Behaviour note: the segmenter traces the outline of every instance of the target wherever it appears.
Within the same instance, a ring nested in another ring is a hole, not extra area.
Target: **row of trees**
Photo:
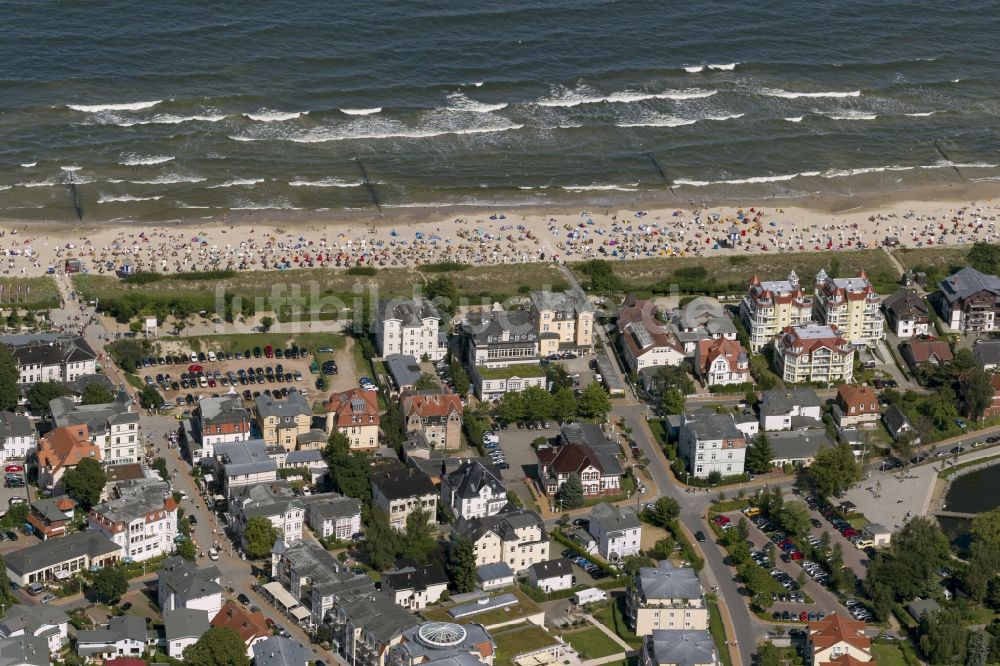
[[[499,420],[510,423],[521,421],[535,421],[553,419],[561,421],[576,416],[603,421],[611,410],[610,400],[604,388],[596,383],[590,383],[582,392],[578,399],[569,387],[558,388],[553,394],[541,387],[529,387],[520,392],[506,392],[495,410]]]
[[[440,548],[435,536],[436,529],[429,512],[421,509],[412,512],[407,516],[404,533],[392,527],[385,513],[368,505],[362,515],[365,526],[365,538],[362,548],[370,565],[379,571],[390,568],[400,556],[414,560],[419,564],[425,564],[438,557]]]

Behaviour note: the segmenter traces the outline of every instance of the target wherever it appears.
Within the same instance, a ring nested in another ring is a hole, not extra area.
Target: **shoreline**
[[[690,256],[757,255],[789,251],[824,252],[880,246],[887,236],[896,236],[903,247],[953,247],[978,241],[1000,242],[1000,182],[987,182],[885,193],[871,192],[851,197],[818,194],[807,198],[661,202],[654,206],[643,200],[593,205],[574,203],[504,207],[494,205],[391,208],[380,218],[371,210],[287,211],[240,212],[204,218],[157,222],[126,219],[74,222],[0,220],[0,273],[9,276],[36,276],[72,257],[82,260],[84,272],[110,273],[126,264],[137,270],[171,273],[219,269],[242,270],[354,266],[403,267],[444,261],[480,265]]]

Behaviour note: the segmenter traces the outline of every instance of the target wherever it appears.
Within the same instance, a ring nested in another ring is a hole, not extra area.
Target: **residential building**
[[[695,375],[708,386],[718,386],[747,383],[751,382],[749,366],[749,356],[740,342],[720,337],[720,338],[698,341],[695,352],[694,365]]]
[[[747,294],[743,297],[740,307],[740,315],[749,335],[751,352],[758,352],[773,341],[777,335],[787,327],[800,325],[811,321],[813,301],[802,288],[798,277],[793,270],[785,281],[763,281],[755,274],[750,281]]]
[[[915,428],[908,418],[898,405],[893,404],[882,414],[882,419],[885,426],[894,440],[898,440],[904,436],[912,437],[911,442],[914,445],[920,445],[920,439]]]
[[[196,463],[203,458],[213,458],[215,444],[246,441],[250,439],[251,431],[250,412],[243,406],[241,397],[235,393],[214,397],[205,397],[199,400],[194,422],[197,426],[197,446],[191,452],[192,460]]]
[[[869,428],[878,426],[881,410],[878,397],[874,389],[866,385],[858,386],[843,383],[838,389],[837,395],[831,411],[831,415],[835,423],[841,428]]]
[[[667,327],[682,344],[686,356],[693,359],[698,343],[703,340],[713,340],[724,339],[736,341],[737,337],[737,329],[732,319],[727,315],[725,307],[716,299],[702,296],[695,298],[683,307],[672,311],[667,318]]]
[[[422,610],[430,604],[436,603],[447,590],[448,584],[448,577],[440,564],[434,563],[419,565],[414,562],[400,562],[394,570],[383,573],[381,577],[381,589],[389,595],[399,606],[411,610]]]
[[[1000,368],[1000,340],[996,339],[980,339],[975,341],[973,348],[974,355],[979,366],[986,371],[993,371]]]
[[[439,311],[426,297],[415,297],[410,299],[380,300],[376,309],[376,320],[373,328],[378,350],[384,356],[392,354],[401,354],[410,355],[418,359],[426,356],[433,361],[441,360],[447,352],[447,342],[439,332],[439,328],[442,317]]]
[[[61,427],[87,425],[90,440],[102,450],[102,461],[107,465],[117,465],[137,463],[142,457],[142,445],[138,414],[132,411],[133,403],[127,393],[121,390],[115,400],[110,403],[93,405],[76,404],[70,397],[56,398],[50,402],[50,409],[55,427]]]
[[[400,406],[405,432],[423,431],[425,437],[432,447],[448,450],[460,449],[462,445],[463,404],[459,395],[445,390],[423,391],[403,394],[400,399]]]
[[[477,396],[483,401],[501,399],[506,392],[519,392],[530,387],[545,388],[547,379],[544,369],[540,364],[515,364],[503,367],[491,367],[471,365],[468,367],[471,382]]]
[[[68,644],[68,632],[69,618],[65,611],[58,607],[46,604],[28,606],[16,603],[6,610],[0,623],[0,639],[7,639],[23,636],[40,638],[45,640],[50,652],[57,653]],[[2,654],[0,654],[0,663],[4,663]]]
[[[930,338],[928,339],[912,339],[902,342],[899,347],[902,358],[912,372],[916,373],[921,367],[936,366],[953,361],[953,354],[946,340]]]
[[[524,510],[511,510],[490,517],[476,518],[469,520],[461,519],[453,526],[453,534],[462,535],[473,541],[477,567],[494,563],[505,562],[516,575],[535,563],[549,560],[549,542],[543,522],[537,513]]]
[[[480,566],[476,568],[477,587],[487,592],[512,586],[515,581],[515,575],[513,571],[506,562],[497,562]]]
[[[462,323],[462,332],[465,343],[466,356],[470,365],[488,367],[503,367],[520,364],[537,364],[542,357],[558,352],[560,337],[555,331],[541,332],[535,313],[527,310],[504,310],[496,303],[489,311],[469,312]]]
[[[0,414],[0,462],[17,461],[25,460],[32,453],[36,452],[37,438],[35,427],[30,419],[26,416],[3,410]]]
[[[242,487],[230,503],[230,511],[232,519],[230,524],[235,538],[244,548],[243,535],[251,519],[255,517],[266,517],[277,532],[279,538],[288,543],[301,539],[305,520],[306,510],[303,504],[293,493],[291,488],[282,481]]]
[[[158,593],[157,600],[159,608],[164,612],[182,609],[203,611],[212,619],[218,614],[222,606],[222,592],[220,572],[217,566],[200,567],[176,556],[168,558],[161,563],[158,575]]]
[[[265,443],[269,446],[279,445],[290,451],[295,449],[298,436],[306,433],[311,429],[312,419],[312,410],[304,395],[296,391],[278,401],[269,395],[263,394],[255,398],[255,407],[257,423]]]
[[[713,472],[719,472],[724,477],[743,473],[746,449],[746,437],[736,426],[733,416],[726,413],[699,412],[684,414],[679,431],[678,454],[685,458],[688,470],[697,478],[706,478]]]
[[[122,547],[98,532],[86,530],[72,533],[60,539],[47,540],[7,554],[3,557],[8,576],[11,581],[23,587],[32,583],[64,578],[77,572],[114,564],[123,558]]]
[[[138,482],[119,482],[115,487],[112,499],[92,507],[88,517],[88,529],[102,534],[121,547],[123,556],[133,561],[142,561],[175,552],[175,538],[179,533],[177,504],[173,498],[169,484],[158,479],[144,479]]]
[[[852,662],[833,661],[839,658],[847,657],[855,662],[872,662],[871,639],[866,635],[864,622],[848,619],[839,614],[835,613],[823,619],[809,624],[805,651],[807,666],[819,666],[823,664],[841,663],[845,666],[851,666]]]
[[[529,584],[545,593],[571,589],[574,582],[571,563],[566,557],[535,563],[528,568],[528,578]]]
[[[547,495],[554,498],[571,474],[576,474],[580,477],[585,496],[617,495],[621,493],[620,479],[624,474],[620,459],[620,449],[617,444],[609,441],[598,426],[588,423],[568,423],[561,426],[559,446],[540,446],[535,450],[538,461],[538,476]]]
[[[219,487],[227,498],[232,498],[244,486],[274,482],[277,477],[277,463],[267,454],[267,446],[263,440],[252,439],[247,441],[226,443],[215,445],[215,472],[219,480]]]
[[[976,418],[980,416],[983,418],[992,418],[1000,413],[1000,374],[992,373],[988,374],[991,390],[989,403],[983,409],[981,415],[973,413],[973,406],[971,402],[968,398],[968,393],[970,388],[969,381],[969,373],[963,373],[959,378],[959,390],[960,406],[962,414],[968,418]]]
[[[428,476],[418,469],[404,467],[400,465],[390,465],[373,473],[370,480],[372,488],[372,504],[388,516],[390,524],[396,529],[401,531],[405,529],[406,520],[410,513],[421,510],[427,514],[428,523],[433,525],[436,521],[438,491]]]
[[[706,630],[656,630],[644,638],[639,658],[639,666],[717,666],[721,663],[711,634]]]
[[[759,428],[768,432],[807,427],[821,427],[822,401],[814,390],[806,388],[793,388],[791,389],[775,389],[763,391],[759,407]]]
[[[588,530],[597,542],[599,554],[609,562],[615,562],[640,552],[642,527],[632,506],[618,506],[607,503],[599,503],[591,509]]]
[[[656,318],[656,309],[650,301],[627,298],[625,304],[618,312],[617,326],[621,334],[623,357],[631,372],[638,372],[646,368],[681,365],[685,358],[685,348],[676,335]]]
[[[821,269],[816,277],[813,310],[814,319],[821,324],[837,327],[838,332],[846,338],[851,345],[873,347],[884,337],[883,327],[884,321],[880,308],[881,298],[872,285],[865,272],[861,271],[854,278],[833,278]]]
[[[31,384],[49,382],[70,382],[81,376],[96,373],[96,353],[82,336],[77,337],[51,334],[22,336],[6,336],[0,339],[0,343],[6,344],[17,367],[20,384]]]
[[[67,525],[73,519],[76,502],[67,496],[63,496],[58,499],[46,498],[36,498],[30,505],[27,521],[31,526],[33,532],[42,540],[64,536],[67,532]]]
[[[105,374],[94,373],[96,374],[86,374],[79,376],[75,379],[64,383],[69,395],[75,404],[82,404],[83,400],[83,395],[88,386],[92,384],[98,384],[114,395],[117,390],[115,383]]]
[[[45,435],[38,441],[38,481],[42,488],[50,489],[60,484],[63,476],[67,470],[75,468],[79,461],[88,458],[101,462],[101,449],[91,440],[89,430],[86,425],[77,425],[56,428]]]
[[[6,666],[51,666],[50,652],[45,638],[25,635],[9,638],[0,639],[0,662]]]
[[[319,495],[315,495],[308,499],[306,506],[306,521],[316,532],[321,538],[331,538],[343,541],[352,539],[361,532],[361,513],[362,505],[360,500],[339,495],[335,493],[326,493]]]
[[[281,636],[271,636],[264,640],[254,644],[252,648],[254,666],[312,666],[315,662],[315,655],[311,650],[297,641]]]
[[[441,488],[442,502],[449,507],[456,519],[461,518],[469,519],[496,515],[508,504],[507,492],[497,472],[477,461],[464,464],[456,470],[442,477]]]
[[[253,646],[271,636],[272,632],[266,623],[265,617],[260,611],[252,612],[239,604],[236,600],[229,599],[210,622],[211,628],[226,627],[236,632],[247,647],[247,657],[253,657]]]
[[[182,659],[184,650],[198,641],[199,638],[211,628],[209,615],[206,611],[198,609],[179,608],[177,609],[163,611],[165,652],[168,656],[174,659]]]
[[[488,632],[479,624],[458,624],[446,622],[428,622],[412,627],[404,631],[398,644],[391,647],[385,662],[391,666],[493,666],[496,650],[496,646]]]
[[[331,627],[340,656],[351,666],[387,666],[390,648],[401,643],[406,632],[417,625],[419,621],[415,616],[393,602],[389,596],[383,593],[374,593],[370,596],[360,598],[351,596],[336,599],[330,613]]]
[[[832,448],[836,445],[825,428],[821,427],[768,433],[767,436],[772,448],[771,463],[773,467],[782,468],[787,464],[796,467],[806,467],[812,464],[818,452],[824,448]]]
[[[925,300],[913,290],[904,288],[885,298],[882,303],[882,308],[890,330],[900,338],[905,339],[930,334],[930,325],[929,308]]]
[[[786,382],[796,383],[805,382],[852,382],[855,349],[834,325],[803,324],[795,327],[787,326],[775,339],[775,360],[777,373]]]
[[[76,652],[80,657],[102,659],[125,656],[130,657],[140,657],[155,640],[146,627],[145,619],[137,615],[110,616],[107,626],[101,629],[76,632]]]
[[[1000,309],[1000,278],[982,273],[971,267],[966,266],[939,283],[940,296],[937,300],[939,312],[945,324],[951,329],[968,333],[994,331],[997,327],[997,314]]]
[[[563,292],[533,291],[530,295],[531,301],[531,311],[534,315],[538,325],[538,331],[540,335],[554,332],[558,334],[560,343],[580,347],[590,347],[593,343],[594,309],[586,298],[576,292],[568,290]]]
[[[380,414],[376,392],[354,388],[347,391],[333,394],[324,405],[326,416],[326,432],[331,433],[340,433],[348,438],[351,450],[375,450],[379,445]]]
[[[423,374],[417,359],[410,355],[396,354],[385,355],[385,364],[397,393],[414,389]]]
[[[629,622],[638,636],[647,636],[657,630],[708,630],[709,615],[697,573],[689,567],[674,567],[669,560],[662,560],[654,567],[643,567],[638,573],[626,599],[626,610]]]

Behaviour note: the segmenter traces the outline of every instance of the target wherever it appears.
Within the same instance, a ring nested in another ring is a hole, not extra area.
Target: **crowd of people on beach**
[[[750,253],[860,249],[886,243],[914,247],[1000,241],[996,228],[1000,207],[990,202],[974,202],[939,213],[883,213],[862,217],[814,213],[805,221],[779,207],[768,211],[757,208],[611,212],[541,217],[500,213],[479,217],[460,217],[445,223],[431,222],[368,226],[336,224],[284,228],[256,223],[100,228],[78,229],[71,239],[33,230],[29,225],[0,231],[0,273],[9,276],[28,276],[63,270],[67,259],[76,259],[82,272],[105,274],[120,270],[170,273],[215,270],[271,270],[320,267],[403,267],[440,262],[486,265],[548,261],[575,261],[595,258],[618,259],[708,255],[733,252]]]

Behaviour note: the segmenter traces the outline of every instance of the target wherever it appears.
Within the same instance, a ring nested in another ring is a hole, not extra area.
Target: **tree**
[[[249,519],[243,535],[244,548],[248,557],[252,559],[259,559],[269,556],[279,535],[278,531],[267,516],[254,516]]]
[[[824,496],[835,496],[840,494],[861,478],[860,469],[854,456],[853,451],[845,442],[831,448],[821,448],[817,454],[813,463],[808,469],[808,474],[819,492]]]
[[[335,490],[347,496],[367,502],[371,497],[370,478],[371,472],[370,461],[366,454],[350,451],[350,438],[338,431],[334,431],[329,437],[327,446],[324,448],[323,455],[330,471],[330,476]]]
[[[274,324],[274,318],[270,316],[263,316],[260,320],[260,328],[261,332],[266,333],[270,331]]]
[[[123,569],[116,567],[108,566],[100,569],[93,574],[93,588],[100,601],[112,605],[117,604],[121,597],[128,591],[128,580]]]
[[[456,592],[465,593],[473,590],[476,583],[476,560],[473,543],[467,536],[455,534],[449,546],[447,564],[447,570]]]
[[[633,554],[622,559],[621,563],[621,567],[624,572],[631,577],[635,577],[643,567],[651,566],[651,562],[649,558],[640,554]]]
[[[603,386],[596,382],[591,382],[583,391],[578,401],[578,411],[581,416],[599,421],[603,421],[611,408],[610,400],[606,391]]]
[[[760,432],[754,439],[752,444],[749,448],[746,453],[745,465],[748,472],[752,474],[764,474],[770,471],[772,467],[771,462],[773,458],[773,448],[769,439],[765,432]]]
[[[559,421],[564,421],[570,418],[577,410],[577,400],[571,388],[559,388],[552,397],[552,417]],[[505,396],[511,394],[507,393]]]
[[[967,647],[966,666],[985,666],[989,659],[991,645],[991,636],[983,630],[969,632]]]
[[[370,507],[364,507],[363,518],[365,525],[365,540],[363,544],[363,549],[370,565],[377,570],[383,570],[392,566],[399,551],[400,534],[391,526],[386,515],[380,510]]]
[[[679,516],[680,510],[680,506],[676,499],[668,497],[660,497],[655,502],[651,508],[647,509],[647,520],[652,524],[658,527],[667,528]]]
[[[921,516],[909,520],[894,536],[890,548],[877,556],[868,568],[864,584],[865,590],[872,601],[876,617],[883,619],[890,615],[893,603],[897,602],[904,603],[918,597],[932,597],[940,591],[935,573],[950,557],[950,548],[948,539],[934,520]]]
[[[154,409],[159,407],[163,402],[162,398],[156,389],[150,385],[145,385],[140,392],[139,397],[140,405],[146,409]]]
[[[453,381],[456,394],[460,396],[466,396],[470,389],[471,381],[467,372],[460,362],[453,360],[449,366],[449,371]]]
[[[405,538],[402,544],[402,554],[420,564],[426,564],[430,559],[431,554],[436,550],[438,546],[435,536],[434,526],[429,521],[431,517],[429,512],[418,508],[407,515],[405,526],[406,527]]]
[[[963,385],[963,391],[965,404],[969,417],[975,420],[982,418],[985,409],[990,406],[994,393],[990,376],[979,368],[975,367],[967,373]]]
[[[9,349],[6,345],[0,344],[0,410],[5,411],[11,411],[17,407],[19,399],[19,395],[18,384],[20,379],[17,366],[10,353]]]
[[[538,421],[549,418],[552,412],[552,395],[542,387],[532,386],[521,391],[525,415],[528,421]]]
[[[107,476],[100,463],[93,458],[84,458],[78,462],[76,466],[66,471],[63,477],[63,485],[68,495],[79,503],[81,507],[85,512],[99,502],[101,494],[107,482]]]
[[[994,275],[1000,273],[1000,247],[986,242],[975,242],[967,257],[968,264],[972,267],[981,272]]]
[[[684,396],[695,393],[695,388],[694,383],[684,364],[674,366],[663,366],[658,373],[658,377],[662,385],[664,392],[670,389],[676,389]]]
[[[960,664],[964,662],[967,643],[968,643],[967,632],[959,610],[952,608],[945,608],[939,611],[924,615],[920,623],[920,635],[919,645],[921,650],[931,664]]]
[[[573,509],[582,506],[584,502],[584,491],[580,477],[577,472],[570,473],[560,489],[558,495],[564,509]]]
[[[439,311],[449,319],[454,315],[457,310],[459,299],[459,293],[457,288],[451,280],[445,276],[439,276],[427,284],[425,290],[426,297],[432,302]]]
[[[128,326],[129,330],[133,335],[137,335],[142,332],[143,328],[143,322],[138,320],[132,320]]]
[[[796,501],[785,503],[779,516],[779,521],[782,528],[789,533],[800,535],[805,534],[809,531],[810,523],[810,517],[809,510],[803,502]]]
[[[720,483],[723,479],[722,473],[718,470],[713,470],[707,475],[706,480],[709,485],[716,485]]]
[[[189,538],[185,538],[177,542],[176,551],[177,555],[190,562],[194,562],[197,556],[197,552],[193,541]]]
[[[188,666],[249,666],[250,662],[246,652],[247,648],[240,635],[228,627],[216,627],[210,629],[193,644],[183,650],[183,661]]]
[[[511,392],[504,393],[497,408],[497,414],[502,421],[509,423],[519,421],[524,419],[525,409],[524,401],[520,392]]]
[[[114,401],[114,394],[104,386],[98,383],[90,383],[84,389],[82,396],[82,405],[106,404]]]
[[[900,434],[891,445],[893,449],[904,466],[908,464],[913,451],[916,435],[912,430],[908,430]]]
[[[671,388],[663,391],[661,402],[662,408],[665,414],[672,415],[682,414],[685,410],[686,404],[686,398],[677,388]]]
[[[545,371],[547,380],[551,385],[552,391],[557,391],[561,389],[572,389],[574,384],[573,380],[563,365],[559,364],[548,364]]]
[[[419,391],[438,388],[440,385],[436,377],[432,374],[424,372],[414,384],[414,388]]]
[[[34,383],[28,390],[26,396],[28,400],[28,406],[34,412],[40,414],[49,412],[49,402],[54,399],[67,395],[69,391],[66,386],[58,382],[53,381]]]

